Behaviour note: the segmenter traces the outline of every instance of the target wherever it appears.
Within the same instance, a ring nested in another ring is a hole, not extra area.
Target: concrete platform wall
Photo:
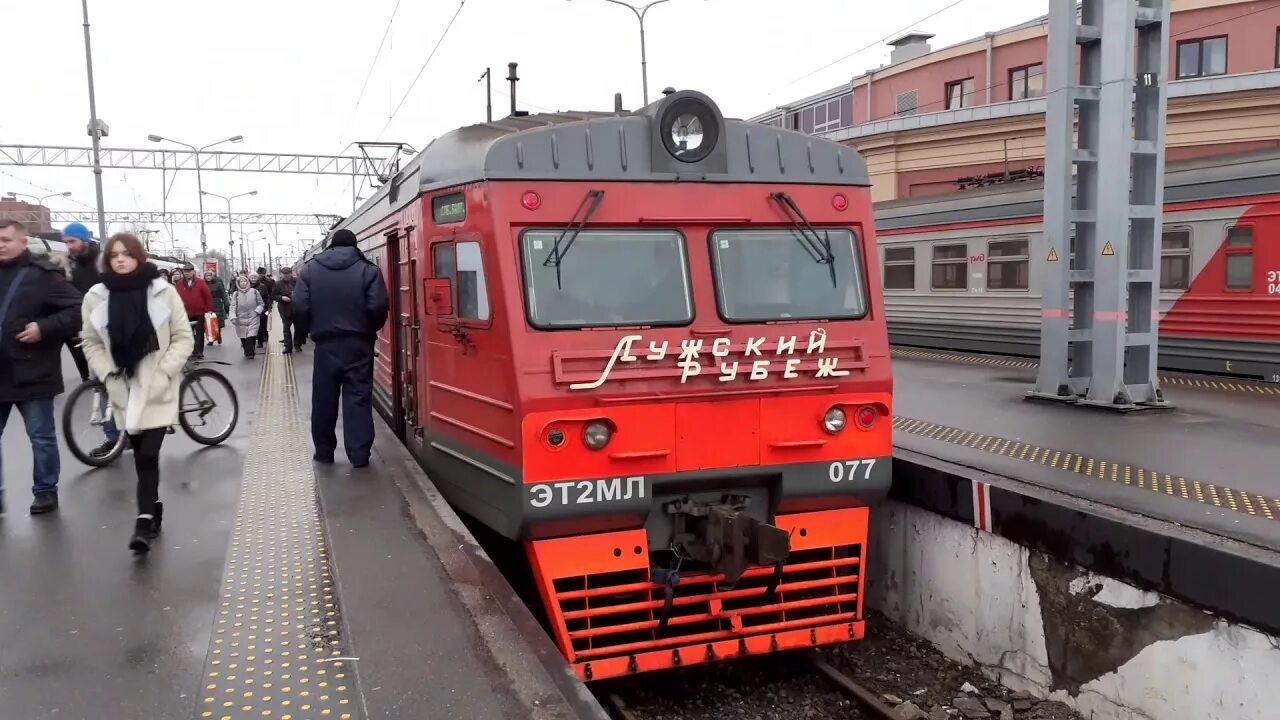
[[[887,501],[873,513],[867,602],[960,662],[976,664],[1005,685],[1064,702],[1094,720],[1252,720],[1274,716],[1280,706],[1280,638],[1218,618],[1178,600],[1089,572],[975,527],[909,504]]]

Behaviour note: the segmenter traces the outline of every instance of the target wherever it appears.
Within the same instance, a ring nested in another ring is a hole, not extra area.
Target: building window
[[[490,314],[486,283],[479,242],[459,242],[456,246],[456,294],[457,300],[456,313],[458,318],[480,321],[488,321]]]
[[[1276,61],[1275,66],[1280,69],[1280,27],[1277,27],[1276,36],[1276,46],[1275,59]]]
[[[987,288],[994,290],[1027,290],[1029,285],[1029,241],[1024,238],[1009,240],[994,240],[989,242],[987,262]]]
[[[931,288],[937,290],[967,290],[967,247],[964,243],[953,245],[933,245]]]
[[[1226,260],[1225,287],[1229,290],[1243,290],[1247,291],[1253,289],[1253,228],[1249,226],[1236,226],[1228,229],[1225,248]]]
[[[947,83],[945,87],[946,99],[946,109],[951,110],[972,106],[975,89],[974,78],[967,78],[962,80]]]
[[[896,114],[899,116],[906,116],[916,114],[918,107],[918,94],[916,90],[912,90],[896,96]]]
[[[1177,46],[1177,79],[1223,75],[1227,73],[1227,38],[1222,36],[1179,42]]]
[[[885,248],[884,267],[884,289],[905,290],[913,290],[915,285],[914,247],[909,247]]]
[[[1191,269],[1191,230],[1182,228],[1163,230],[1160,271],[1160,289],[1189,289]]]
[[[1009,75],[1010,101],[1043,96],[1043,65],[1036,64],[1010,70]]]

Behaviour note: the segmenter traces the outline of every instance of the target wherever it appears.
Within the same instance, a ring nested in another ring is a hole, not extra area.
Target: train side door
[[[402,431],[405,437],[420,437],[422,429],[420,415],[418,386],[420,381],[420,369],[418,363],[420,352],[420,327],[417,300],[417,287],[418,267],[416,235],[411,227],[401,232],[397,240],[398,250],[397,259],[397,361],[400,369],[399,386],[403,424]]]
[[[492,456],[509,452],[514,446],[511,411],[511,390],[502,369],[511,360],[499,347],[492,329],[492,311],[481,236],[461,231],[451,236],[432,237],[429,249],[431,273],[424,281],[425,300],[428,314],[426,351],[432,377],[428,388],[429,430],[433,442],[447,443],[449,437],[456,438],[468,449]]]

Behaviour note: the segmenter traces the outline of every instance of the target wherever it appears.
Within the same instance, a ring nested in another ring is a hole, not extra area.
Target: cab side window
[[[487,287],[480,244],[473,241],[452,243],[442,243],[434,245],[432,251],[433,276],[438,279],[449,279],[453,293],[452,314],[461,320],[488,321],[491,313],[487,293]]]

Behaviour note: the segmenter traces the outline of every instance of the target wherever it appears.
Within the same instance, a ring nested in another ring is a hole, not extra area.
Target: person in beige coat
[[[136,465],[138,514],[129,546],[135,553],[149,553],[150,543],[160,532],[163,507],[158,495],[160,449],[169,427],[178,423],[179,391],[183,368],[194,347],[194,337],[182,300],[173,286],[161,278],[156,266],[148,262],[145,248],[135,236],[122,233],[110,237],[103,251],[105,259],[102,281],[86,293],[82,307],[82,348],[92,372],[105,383],[118,427],[128,434]]]

